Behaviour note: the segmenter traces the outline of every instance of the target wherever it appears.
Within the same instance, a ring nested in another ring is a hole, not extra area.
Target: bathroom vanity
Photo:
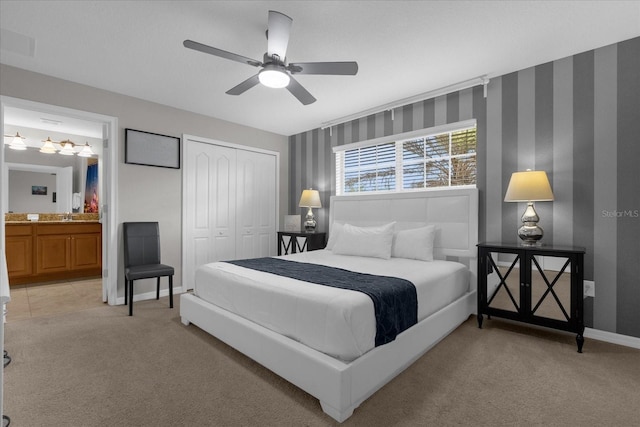
[[[101,276],[102,243],[101,236],[102,225],[96,220],[73,220],[71,221],[44,221],[40,222],[20,221],[6,221],[5,226],[7,265],[10,285],[14,285],[90,277]]]

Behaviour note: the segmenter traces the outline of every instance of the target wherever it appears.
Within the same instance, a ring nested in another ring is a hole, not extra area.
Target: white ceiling
[[[48,113],[44,113],[13,107],[5,107],[4,115],[5,123],[12,125],[19,128],[30,128],[66,134],[80,135],[95,138],[102,139],[102,123],[89,121]],[[39,142],[36,146],[40,146]]]
[[[1,0],[0,5],[0,25],[2,32],[0,62],[25,69],[284,135],[290,135],[319,127],[322,123],[480,76],[494,77],[635,37],[640,36],[640,1],[632,1],[116,1],[19,1]],[[259,60],[266,50],[267,10],[276,10],[294,18],[286,60],[293,62],[335,61],[357,61],[360,69],[356,76],[297,75],[297,80],[318,99],[314,104],[303,106],[285,89],[270,89],[259,85],[239,96],[225,95],[226,91],[257,72],[257,68],[183,48],[182,41],[189,39]],[[35,48],[30,56],[29,45],[21,35],[35,39]]]

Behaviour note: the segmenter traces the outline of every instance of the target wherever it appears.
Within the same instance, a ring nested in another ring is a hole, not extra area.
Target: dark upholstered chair
[[[132,316],[133,296],[133,282],[138,279],[157,278],[156,299],[159,299],[161,277],[169,276],[169,284],[170,308],[173,308],[173,282],[174,268],[167,265],[161,264],[159,226],[157,222],[124,222],[123,227],[124,253],[125,281],[125,305],[129,302],[129,316]]]

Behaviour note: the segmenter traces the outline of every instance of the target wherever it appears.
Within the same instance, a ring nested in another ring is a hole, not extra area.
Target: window
[[[363,142],[334,148],[336,155],[336,194],[342,194],[387,191],[408,191],[427,188],[476,185],[476,128],[475,121],[449,125],[398,135],[395,141],[384,140]]]
[[[344,153],[344,192],[385,191],[391,191],[395,189],[396,183],[396,164],[395,143],[387,143],[385,144],[377,145],[349,150]]]

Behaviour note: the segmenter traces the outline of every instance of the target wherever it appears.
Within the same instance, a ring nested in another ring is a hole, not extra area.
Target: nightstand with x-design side
[[[278,255],[285,255],[307,251],[319,250],[324,248],[326,244],[326,233],[322,232],[309,233],[301,232],[278,232]]]
[[[483,315],[499,317],[545,327],[576,333],[578,352],[582,353],[584,325],[583,312],[584,299],[583,292],[583,261],[585,249],[577,247],[543,246],[530,246],[514,243],[479,243],[478,248],[478,301],[477,314],[478,326],[482,329]]]

